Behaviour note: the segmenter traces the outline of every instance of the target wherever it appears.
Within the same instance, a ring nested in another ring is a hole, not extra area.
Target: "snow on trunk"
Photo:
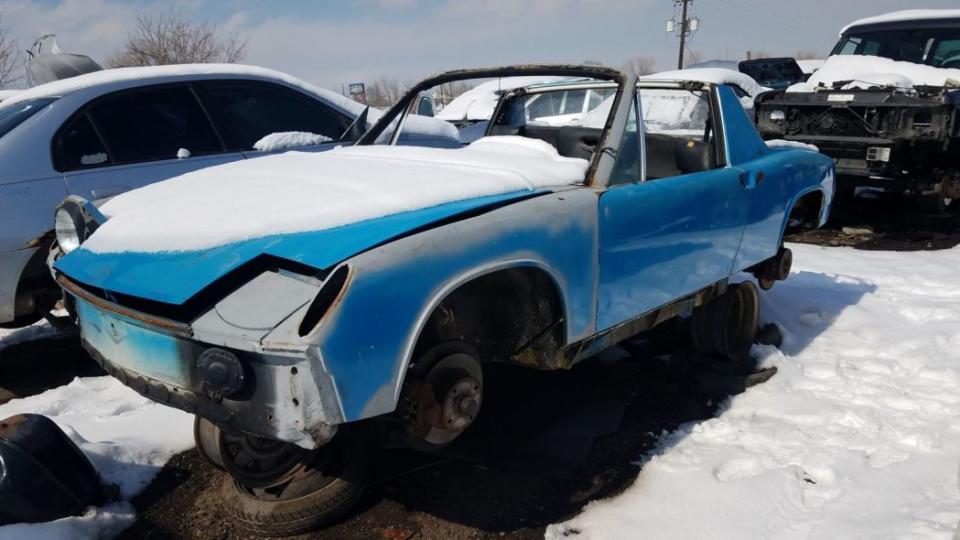
[[[716,540],[754,538],[934,538],[951,539],[960,519],[958,467],[960,460],[960,288],[956,270],[960,265],[960,248],[938,252],[894,253],[795,245],[795,270],[791,278],[763,295],[763,319],[780,324],[784,334],[783,348],[756,347],[763,364],[780,369],[772,380],[731,399],[716,419],[689,424],[662,438],[659,452],[646,463],[633,486],[619,496],[589,504],[578,518],[548,527],[547,539],[711,538]]]

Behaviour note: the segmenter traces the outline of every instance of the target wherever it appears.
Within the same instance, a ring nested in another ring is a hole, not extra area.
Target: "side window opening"
[[[639,139],[639,135],[642,131],[640,127],[636,96],[634,96],[628,119],[614,165],[609,184],[615,185],[639,182],[642,178]]]
[[[172,86],[125,92],[105,98],[94,103],[89,109],[89,115],[97,131],[110,151],[109,156],[111,163],[118,164],[146,162],[178,158],[180,149],[185,149],[194,156],[223,152],[223,147],[218,136],[192,91],[187,86]]]
[[[645,131],[644,135],[648,180],[678,176],[711,170],[718,167],[716,137],[714,129],[714,112],[709,92],[701,90],[669,89],[641,89],[640,95]]]
[[[54,147],[54,163],[57,170],[64,172],[108,165],[112,163],[106,147],[94,127],[86,113],[82,113],[71,118],[59,132]]]
[[[339,138],[352,122],[347,117],[307,96],[282,86],[266,83],[239,81],[222,81],[204,84],[204,92],[219,113],[219,120],[226,125],[231,134],[228,146],[230,150],[243,151],[267,149],[261,141],[274,134],[285,133],[296,133],[302,135],[298,140],[307,141],[302,144],[314,144]]]

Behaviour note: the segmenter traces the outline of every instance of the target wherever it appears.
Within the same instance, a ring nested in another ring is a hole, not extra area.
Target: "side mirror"
[[[368,127],[367,123],[368,113],[370,108],[367,105],[364,109],[339,138],[340,141],[356,141],[367,131]]]

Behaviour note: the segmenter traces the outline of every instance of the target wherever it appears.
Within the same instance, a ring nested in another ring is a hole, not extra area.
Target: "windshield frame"
[[[568,65],[520,65],[490,68],[468,69],[449,71],[427,78],[415,85],[398,101],[362,136],[354,144],[359,146],[376,144],[377,139],[397,120],[396,126],[387,144],[396,145],[410,111],[411,104],[421,93],[441,84],[458,81],[478,79],[489,79],[518,76],[555,76],[596,79],[600,82],[609,81],[617,85],[617,91],[596,152],[592,156],[584,181],[584,185],[603,185],[612,171],[616,152],[619,147],[629,112],[630,99],[623,100],[625,89],[635,86],[637,77],[615,69],[596,66]],[[498,114],[503,101],[502,95],[493,115]]]

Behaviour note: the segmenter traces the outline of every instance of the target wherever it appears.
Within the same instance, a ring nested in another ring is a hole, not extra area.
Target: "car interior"
[[[681,111],[668,129],[658,129],[664,126],[647,124],[644,134],[647,162],[647,179],[650,180],[706,171],[715,168],[717,163],[716,146],[713,142],[712,122],[708,108],[706,112],[698,111],[696,115],[689,111]],[[515,135],[542,140],[552,145],[561,156],[587,159],[591,159],[603,133],[603,128],[580,125],[550,125],[536,121],[518,112],[523,103],[505,103],[497,120],[488,130],[488,135]],[[637,130],[628,129],[625,134],[610,183],[625,183],[639,180],[639,150]],[[701,100],[702,107],[709,107],[709,100]],[[701,116],[700,122],[696,120],[695,116]],[[686,93],[686,89],[676,91]]]

